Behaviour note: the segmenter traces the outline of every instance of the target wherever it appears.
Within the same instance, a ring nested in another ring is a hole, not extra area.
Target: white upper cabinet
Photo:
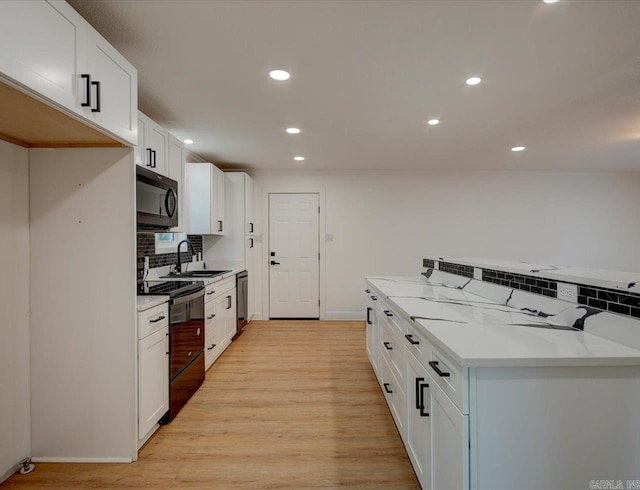
[[[184,232],[187,228],[186,224],[187,220],[186,212],[184,204],[185,200],[184,170],[185,152],[183,142],[170,134],[168,136],[168,176],[172,179],[178,182],[178,214],[179,226],[172,229],[175,232]]]
[[[3,75],[36,92],[42,96],[79,114],[85,112],[80,103],[80,75],[87,72],[87,31],[89,26],[83,18],[65,2],[25,1],[3,1],[0,6],[0,70]]]
[[[135,153],[135,158],[136,164],[143,166],[161,174],[173,178],[169,174],[168,147],[169,135],[167,131],[147,116],[141,112],[137,112],[138,141]]]
[[[192,234],[213,235],[225,235],[224,220],[224,173],[216,167],[210,163],[186,163],[185,168],[185,178],[186,184],[185,188],[187,207],[187,213],[188,233]]]
[[[89,26],[88,31],[88,73],[91,78],[91,107],[86,109],[94,122],[114,134],[134,144],[137,140],[137,70],[105,40],[96,30]]]
[[[0,77],[17,85],[37,96],[48,100],[67,112],[74,113],[95,127],[104,130],[123,142],[135,145],[137,140],[137,70],[121,55],[74,10],[64,1],[53,0],[19,1],[10,0],[0,2]]]

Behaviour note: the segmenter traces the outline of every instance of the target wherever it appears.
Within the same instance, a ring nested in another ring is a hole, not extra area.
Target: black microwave
[[[143,167],[136,165],[136,173],[137,177],[136,192],[137,226],[138,230],[165,230],[178,226],[178,211],[177,207],[178,201],[178,182]]]

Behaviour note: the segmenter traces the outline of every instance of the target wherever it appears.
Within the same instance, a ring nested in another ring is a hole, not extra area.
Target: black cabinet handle
[[[250,242],[249,248],[254,248],[254,240],[253,238],[249,238],[249,244]]]
[[[152,158],[152,168],[156,168],[156,152],[155,150],[151,150]]]
[[[393,392],[390,388],[390,384],[388,383],[383,383],[384,388],[387,393],[392,394]]]
[[[254,231],[254,224],[250,222],[249,225],[249,233],[253,233]]]
[[[81,106],[86,107],[90,107],[91,105],[91,79],[90,74],[81,74],[81,78],[85,80],[86,86],[85,84],[86,90],[86,97],[85,101],[81,103]]]
[[[215,316],[215,314],[213,314],[209,316],[208,315],[207,320],[210,320],[214,318]]]
[[[146,151],[148,152],[148,156],[146,166],[152,167],[152,150],[151,148],[147,148]]]
[[[428,363],[439,376],[444,377],[449,377],[450,373],[448,372],[441,371],[438,365],[440,363],[437,361],[429,361]]]
[[[166,318],[164,315],[154,320],[150,320],[150,323],[156,323]]]
[[[389,342],[383,342],[383,344],[387,350],[393,350],[393,348],[391,347]]]
[[[272,265],[280,265],[280,263],[273,260],[271,260],[270,263]]]
[[[386,316],[391,317],[394,315],[389,311],[391,310],[383,310]]]
[[[213,350],[211,349],[215,348],[216,344],[211,344],[211,346],[206,349],[209,350]]]
[[[371,299],[375,301],[377,300],[377,296],[373,295],[372,294]]]
[[[369,294],[370,293],[372,292],[368,289],[365,289],[365,293]]]
[[[101,86],[100,81],[92,81],[91,84],[92,85],[96,86],[96,108],[92,107],[91,112],[101,112]]]
[[[367,307],[366,312],[366,323],[370,325],[372,324],[370,316],[372,309],[373,308]]]
[[[419,392],[420,397],[420,404],[419,408],[420,412],[420,415],[424,417],[424,416],[428,417],[429,413],[425,411],[426,407],[424,402],[425,396],[424,392],[424,388],[428,388],[430,386],[426,383],[419,385],[420,393]]]
[[[419,345],[420,343],[420,342],[414,339],[412,334],[405,334],[404,337],[408,340],[410,344],[415,345]]]
[[[231,296],[227,296],[227,305],[226,309],[231,309],[232,305],[232,298]]]
[[[421,397],[421,392],[420,385],[424,380],[425,379],[420,377],[415,379],[415,390],[416,406],[416,410],[420,410],[422,404]]]
[[[208,295],[210,295],[215,294],[215,290],[212,290],[212,291],[205,293]]]
[[[219,226],[219,227],[218,231],[221,232],[223,231],[223,222],[222,220],[218,220]]]

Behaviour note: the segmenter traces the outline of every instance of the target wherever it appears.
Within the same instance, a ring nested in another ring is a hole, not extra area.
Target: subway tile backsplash
[[[581,284],[576,284],[578,288],[578,304],[585,305],[594,308],[640,319],[640,294],[636,293]],[[540,295],[557,298],[558,282],[551,280],[528,275],[506,272],[485,268],[480,268],[483,281]],[[442,261],[438,261],[438,267],[440,271],[472,278],[474,277],[474,267]],[[434,269],[436,265],[436,261],[429,259],[423,259],[423,267]]]
[[[155,254],[155,237],[153,233],[137,233],[137,268],[139,272],[144,269],[144,257],[149,256],[149,267],[153,268],[176,264],[177,260],[177,253]],[[196,252],[199,253],[203,251],[203,243],[201,235],[187,235],[187,239],[191,241]],[[184,244],[181,249],[181,263],[192,262],[192,251]]]

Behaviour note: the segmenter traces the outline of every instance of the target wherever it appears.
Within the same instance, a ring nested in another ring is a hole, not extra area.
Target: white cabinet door
[[[245,217],[245,233],[251,235],[254,233],[253,203],[253,179],[249,175],[245,174],[244,179],[245,184],[244,187],[244,197],[245,203],[244,207]]]
[[[92,27],[88,25],[88,71],[91,75],[91,90],[92,108],[87,108],[85,113],[90,120],[134,145],[137,143],[137,70],[119,53]]]
[[[406,406],[406,436],[405,445],[414,469],[423,490],[431,490],[431,415],[428,411],[427,391],[433,383],[425,368],[410,355],[407,355],[406,391],[407,395]]]
[[[138,438],[142,439],[147,434],[166,412],[169,407],[169,382],[168,375],[169,371],[168,360],[168,326],[144,338],[138,342],[139,357],[138,372],[139,379],[138,394]]]
[[[431,456],[432,486],[433,490],[469,489],[469,439],[468,416],[463,415],[443,391],[431,380],[427,389],[428,393],[428,402],[426,409],[431,420]]]
[[[221,235],[225,235],[225,226],[224,222],[225,216],[225,179],[224,172],[214,166],[213,169],[213,197],[215,204],[214,217],[212,225],[212,230],[214,230],[214,234]]]
[[[150,152],[146,143],[146,138],[145,140],[147,123],[148,118],[141,113],[139,113],[137,123],[138,128],[137,145],[134,150],[135,160],[135,164],[145,167],[149,167],[151,163],[149,158]]]
[[[225,294],[224,312],[225,322],[225,339],[231,340],[237,332],[237,308],[236,287]]]
[[[64,1],[2,1],[0,19],[0,65],[3,75],[23,85],[74,112],[82,114],[81,100],[86,96],[80,74],[87,72],[87,22]]]
[[[167,161],[168,145],[168,132],[152,120],[148,120],[146,128],[145,142],[150,150],[151,156],[150,168],[154,171],[163,175],[168,176],[168,165]]]
[[[168,151],[167,160],[168,176],[172,179],[178,182],[178,215],[179,225],[171,230],[177,232],[181,232],[186,231],[186,214],[184,204],[184,165],[185,155],[183,143],[172,135],[168,134]]]
[[[376,310],[370,298],[367,304],[366,331],[366,346],[367,354],[374,370],[379,377],[378,369],[379,371],[377,351],[377,346],[379,335],[379,323],[376,314]]]
[[[213,235],[224,235],[224,173],[216,167],[209,163],[187,163],[185,167],[185,171],[188,233],[192,234]]]

